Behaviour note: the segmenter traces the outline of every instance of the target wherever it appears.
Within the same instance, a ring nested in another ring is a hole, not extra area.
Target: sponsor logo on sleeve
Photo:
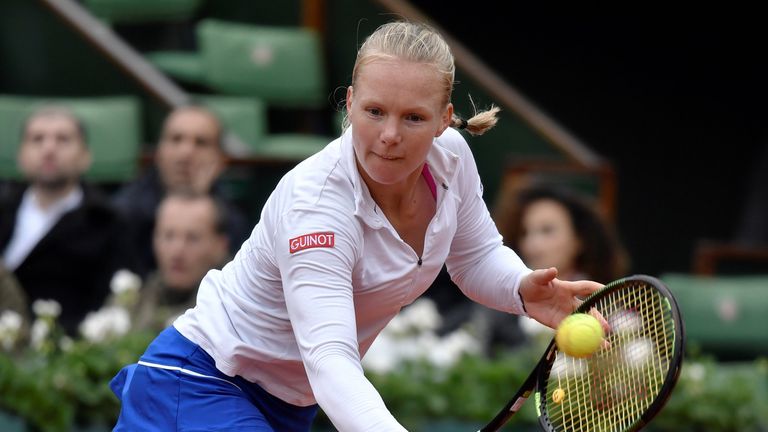
[[[291,254],[303,250],[313,248],[332,248],[335,244],[335,236],[333,232],[319,232],[315,233],[311,233],[296,237],[289,240],[289,249]]]

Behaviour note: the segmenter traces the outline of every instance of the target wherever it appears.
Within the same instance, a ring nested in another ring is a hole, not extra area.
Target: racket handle
[[[537,377],[538,367],[532,372],[526,380],[522,387],[518,391],[514,398],[496,415],[497,416],[478,432],[497,432],[513,415],[519,411],[534,389]]]
[[[535,389],[538,378],[540,368],[549,361],[556,351],[555,339],[553,339],[549,344],[542,357],[514,396],[500,412],[484,427],[479,432],[496,432],[516,413],[520,410],[528,398]]]

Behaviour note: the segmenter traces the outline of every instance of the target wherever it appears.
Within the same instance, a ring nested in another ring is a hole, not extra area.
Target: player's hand
[[[587,296],[603,287],[600,283],[586,280],[580,281],[565,281],[557,279],[557,269],[553,267],[547,269],[534,270],[521,281],[519,292],[529,316],[541,323],[553,329],[568,315],[572,313],[582,302],[581,298]]]

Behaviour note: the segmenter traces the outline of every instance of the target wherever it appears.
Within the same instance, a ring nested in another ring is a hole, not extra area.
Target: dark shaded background
[[[705,5],[681,2],[625,4],[622,15],[580,3],[573,14],[550,2],[450,2],[431,0],[412,0],[413,4],[431,16],[441,27],[462,42],[522,93],[577,137],[613,163],[618,176],[618,226],[634,262],[633,271],[654,274],[690,271],[694,247],[702,239],[729,241],[740,227],[751,171],[756,169],[761,148],[768,146],[764,101],[768,95],[764,13],[743,8],[737,3]],[[0,0],[0,92],[19,94],[84,95],[128,93],[141,95],[146,114],[146,143],[154,142],[164,109],[93,50],[75,36],[36,1]],[[277,25],[295,20],[297,5],[227,0],[207,3],[201,14],[239,20],[266,19]],[[123,27],[122,33],[139,50],[189,44],[192,26],[160,32],[145,28],[132,33]],[[373,18],[369,2],[348,1],[328,2],[331,16],[350,15],[349,20],[340,20],[333,29],[362,28],[357,21]],[[352,56],[353,48],[339,45],[349,42],[336,37],[333,45]],[[273,183],[265,181],[249,194],[267,193]],[[80,79],[83,70],[89,71],[97,79]],[[340,75],[346,83],[347,70]],[[175,36],[164,41],[165,33]]]
[[[413,1],[447,32],[452,34],[536,104],[593,149],[614,163],[618,176],[618,222],[621,234],[633,257],[634,271],[652,274],[690,270],[694,245],[701,240],[731,240],[740,226],[750,175],[762,146],[768,145],[764,103],[768,94],[765,30],[758,13],[692,10],[670,10],[668,4],[651,17],[631,13],[611,16],[557,15],[514,3],[509,5],[510,12],[498,13],[483,7],[450,8],[436,1]]]

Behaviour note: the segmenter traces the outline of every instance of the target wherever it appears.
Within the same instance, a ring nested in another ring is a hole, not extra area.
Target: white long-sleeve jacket
[[[175,327],[214,358],[218,369],[230,376],[240,375],[290,404],[305,406],[317,402],[340,431],[404,431],[389,412],[381,398],[364,375],[360,361],[380,331],[402,307],[411,303],[432,284],[444,262],[457,285],[471,299],[493,308],[517,314],[523,313],[518,293],[521,278],[530,272],[516,254],[504,245],[482,198],[482,186],[471,151],[460,133],[449,127],[434,143],[426,160],[437,186],[437,211],[426,232],[423,255],[419,257],[398,235],[372,199],[357,169],[350,130],[285,175],[265,204],[258,224],[232,261],[220,271],[211,270],[201,284],[196,306],[174,322]]]

